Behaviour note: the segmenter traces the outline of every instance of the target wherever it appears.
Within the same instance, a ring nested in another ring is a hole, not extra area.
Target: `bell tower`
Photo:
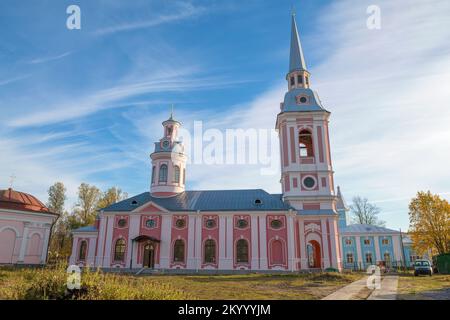
[[[281,155],[281,179],[283,199],[297,210],[295,215],[298,225],[300,254],[299,269],[318,268],[324,269],[332,267],[340,270],[342,266],[340,255],[337,202],[334,190],[334,182],[328,129],[330,114],[323,106],[317,93],[311,89],[310,73],[307,68],[302,48],[294,13],[291,22],[291,35],[289,68],[286,76],[287,88],[276,122],[276,128],[279,134]]]
[[[152,196],[161,197],[169,197],[185,191],[186,159],[183,143],[177,140],[178,133],[181,123],[173,118],[173,111],[169,118],[162,123],[164,130],[164,136],[157,142],[155,142],[155,147],[154,151],[150,156],[152,164],[151,183],[151,187],[150,189]]]

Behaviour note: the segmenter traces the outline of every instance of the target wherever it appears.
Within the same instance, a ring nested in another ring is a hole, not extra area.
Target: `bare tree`
[[[368,198],[362,198],[359,196],[357,196],[352,199],[353,204],[349,206],[352,214],[352,219],[354,223],[361,224],[366,224],[378,226],[385,226],[385,221],[383,221],[378,218],[378,214],[380,213],[380,208],[373,204],[369,203]]]

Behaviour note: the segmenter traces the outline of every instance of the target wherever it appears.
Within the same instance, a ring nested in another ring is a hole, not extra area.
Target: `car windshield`
[[[416,261],[415,264],[417,266],[430,266],[429,262],[427,261]]]

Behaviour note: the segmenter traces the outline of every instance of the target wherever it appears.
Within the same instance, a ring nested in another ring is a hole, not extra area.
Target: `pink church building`
[[[181,123],[171,117],[163,123],[163,137],[156,143],[151,158],[152,171],[150,192],[145,192],[100,210],[95,225],[73,230],[73,247],[70,262],[74,264],[112,269],[137,269],[145,268],[191,272],[201,270],[231,271],[236,270],[272,271],[292,271],[333,268],[341,270],[343,266],[338,226],[338,197],[335,191],[328,125],[330,114],[323,106],[316,92],[310,88],[311,78],[305,62],[294,15],[292,22],[289,70],[286,76],[287,90],[275,121],[279,136],[281,155],[281,174],[282,194],[271,194],[261,189],[249,190],[217,190],[199,191],[185,190],[186,174],[186,156],[181,142],[176,139]]]
[[[46,263],[49,240],[52,226],[58,217],[58,214],[51,212],[45,205],[32,195],[26,193],[15,191],[10,188],[6,190],[0,190],[0,265],[14,264],[37,265],[42,265]]]

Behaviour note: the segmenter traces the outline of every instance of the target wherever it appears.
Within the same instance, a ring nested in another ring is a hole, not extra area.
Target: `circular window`
[[[206,227],[210,229],[215,227],[216,225],[216,223],[214,219],[210,219],[206,220]]]
[[[155,228],[156,226],[156,221],[153,219],[148,219],[146,222],[146,226],[149,228]]]
[[[314,188],[315,184],[315,180],[311,177],[306,177],[303,181],[304,186],[309,189]]]
[[[118,224],[119,227],[125,227],[127,223],[126,219],[119,219]]]
[[[306,103],[307,102],[307,98],[305,97],[300,97],[299,101],[302,103]]]
[[[248,222],[244,219],[239,219],[237,222],[237,227],[243,229],[241,228],[246,228],[248,226]]]
[[[183,228],[185,225],[185,220],[181,219],[177,219],[175,224],[177,228]]]
[[[271,227],[274,229],[278,229],[282,227],[282,223],[281,220],[275,219],[271,221]]]

